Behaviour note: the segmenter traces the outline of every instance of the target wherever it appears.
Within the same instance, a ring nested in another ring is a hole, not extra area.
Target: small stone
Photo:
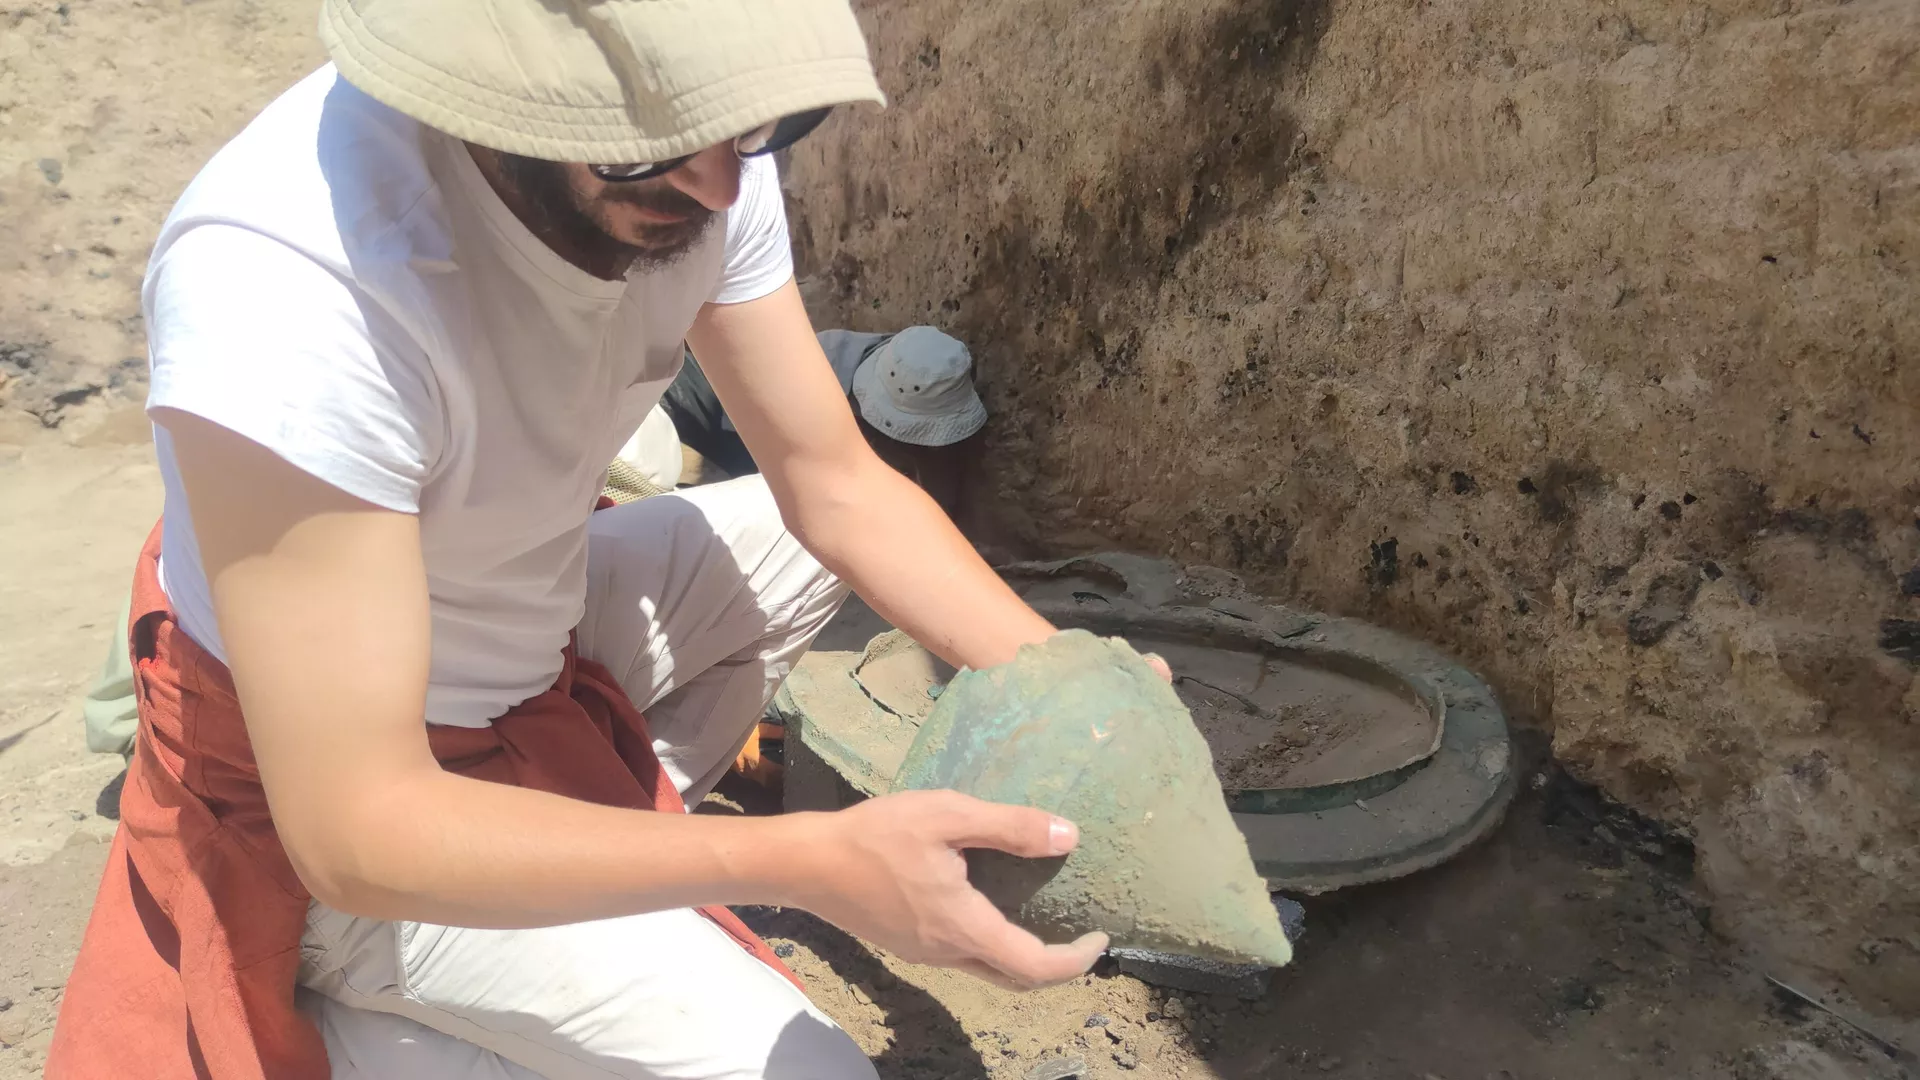
[[[848,988],[851,995],[859,1004],[870,1007],[873,1003],[871,998],[862,987],[856,984],[849,983]],[[1006,1041],[1003,1035],[1002,1046]]]
[[[1124,1051],[1113,1054],[1113,1060],[1122,1070],[1132,1070],[1137,1068],[1140,1060],[1136,1054]]]
[[[1331,1072],[1339,1069],[1342,1063],[1341,1059],[1337,1057],[1326,1057],[1321,1059],[1317,1063],[1317,1068],[1322,1072]]]
[[[88,815],[83,811],[79,810],[69,810],[68,813],[71,820],[78,822],[86,820]]]
[[[1095,1013],[1088,1016],[1083,1023],[1083,1027],[1087,1028],[1106,1027],[1112,1022],[1111,1018],[1103,1014]]]
[[[50,158],[41,158],[37,163],[37,167],[49,185],[58,185],[62,181],[64,173],[61,163],[57,160]]]
[[[1156,1023],[1163,1019],[1163,1015],[1157,1011],[1148,1011],[1145,1015],[1145,1022],[1150,1023]]]
[[[1084,1059],[1077,1056],[1071,1057],[1057,1057],[1040,1062],[1025,1074],[1024,1080],[1076,1080],[1086,1075],[1088,1067]]]
[[[783,959],[791,958],[795,952],[795,945],[789,942],[781,942],[773,946],[773,951],[776,957]]]
[[[1188,1010],[1184,1002],[1178,998],[1169,998],[1163,1009],[1165,1015],[1174,1019],[1185,1018],[1188,1014]]]
[[[13,1001],[10,997],[0,996],[0,1012],[4,1012],[10,1009],[13,1005]]]
[[[1271,898],[1281,921],[1283,932],[1291,943],[1296,943],[1303,937],[1306,927],[1306,910],[1299,902],[1287,897],[1276,895]]]

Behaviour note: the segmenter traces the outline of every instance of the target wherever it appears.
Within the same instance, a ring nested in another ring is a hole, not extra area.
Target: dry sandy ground
[[[1107,973],[1035,996],[1000,993],[966,977],[901,965],[796,912],[752,912],[826,1008],[874,1054],[885,1077],[1025,1077],[1054,1058],[1080,1058],[1088,1076],[1259,1077],[1300,1074],[1357,1080],[1727,1077],[1743,1080],[1876,1080],[1897,1075],[1886,1059],[1830,1018],[1781,1006],[1755,971],[1708,933],[1711,917],[1690,890],[1685,852],[1645,833],[1546,768],[1496,839],[1450,866],[1404,883],[1313,903],[1299,960],[1258,1004],[1178,999]],[[137,285],[149,241],[170,200],[209,153],[272,94],[316,62],[311,0],[0,0],[0,347],[0,445],[0,1080],[36,1077],[102,860],[118,760],[85,752],[77,699],[100,664],[138,543],[158,512],[158,487],[139,414]]]
[[[98,814],[101,791],[120,774],[120,758],[86,753],[77,704],[86,683],[97,673],[130,577],[131,557],[159,511],[157,474],[146,447],[122,445],[77,447],[50,440],[24,450],[0,444],[0,613],[0,835],[0,1002],[12,1001],[0,1015],[0,1077],[34,1076],[94,888],[113,823]]]

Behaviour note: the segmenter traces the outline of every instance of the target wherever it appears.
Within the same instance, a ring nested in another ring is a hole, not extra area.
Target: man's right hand
[[[783,886],[794,906],[802,907],[910,962],[960,968],[1009,988],[1030,989],[1064,982],[1087,971],[1108,945],[1106,934],[1088,934],[1070,944],[1049,945],[1012,923],[968,881],[964,849],[989,848],[1031,858],[1064,855],[1078,843],[1077,827],[1041,810],[986,802],[951,791],[911,791],[879,797],[833,814],[798,814],[777,820],[794,831],[795,874]]]

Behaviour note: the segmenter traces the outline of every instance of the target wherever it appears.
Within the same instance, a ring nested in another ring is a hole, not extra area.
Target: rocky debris
[[[1306,912],[1304,906],[1298,902],[1287,897],[1275,895],[1271,899],[1280,918],[1283,932],[1291,944],[1297,944],[1304,934],[1306,927]]]
[[[37,163],[37,167],[48,184],[58,186],[61,182],[64,175],[63,165],[57,160],[50,158],[41,158]]]
[[[1262,964],[1237,964],[1151,950],[1133,949],[1112,949],[1109,953],[1117,959],[1119,970],[1148,984],[1200,993],[1224,994],[1248,1000],[1264,997],[1271,983],[1271,968]],[[1170,1011],[1178,999],[1169,1001],[1168,1015],[1177,1017],[1181,1014]]]
[[[1880,623],[1879,646],[1887,655],[1912,665],[1920,666],[1920,621],[1905,619],[1886,619]]]
[[[1088,1066],[1085,1060],[1078,1056],[1067,1056],[1047,1059],[1040,1062],[1025,1073],[1023,1080],[1077,1080],[1088,1075]]]
[[[109,367],[84,365],[60,353],[43,340],[0,341],[0,406],[12,406],[35,416],[45,427],[59,427],[70,409],[112,390],[135,390],[144,383],[146,363],[143,357],[128,357]]]
[[[32,372],[38,366],[46,347],[44,342],[8,342],[0,341],[0,373],[10,378]]]

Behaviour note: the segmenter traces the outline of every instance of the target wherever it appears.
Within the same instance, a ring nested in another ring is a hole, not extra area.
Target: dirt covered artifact
[[[969,853],[970,877],[1003,910],[1048,942],[1063,942],[1095,930],[1108,932],[1116,946],[1151,949],[1231,961],[1283,965],[1292,954],[1275,909],[1228,808],[1207,743],[1173,689],[1125,641],[1070,629],[1041,644],[1025,646],[1008,665],[956,674],[927,713],[894,781],[894,790],[947,788],[992,801],[1034,806],[1075,821],[1082,839],[1074,853],[1059,859],[1028,860],[983,850]]]

